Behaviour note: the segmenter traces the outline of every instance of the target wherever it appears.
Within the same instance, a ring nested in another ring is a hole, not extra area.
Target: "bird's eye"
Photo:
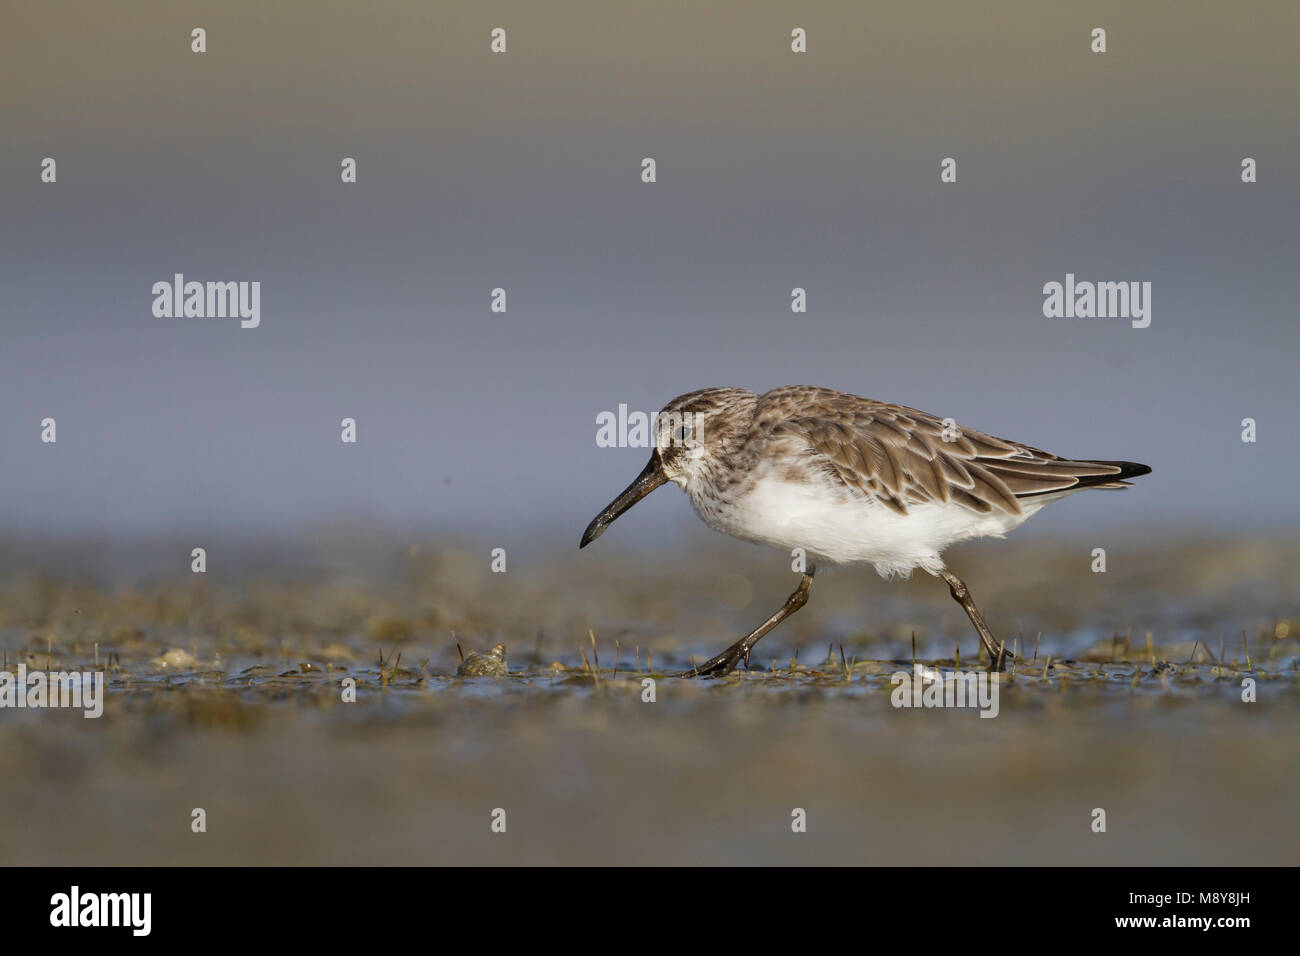
[[[672,434],[673,441],[678,444],[683,444],[691,438],[692,430],[689,425],[683,424],[676,427]]]

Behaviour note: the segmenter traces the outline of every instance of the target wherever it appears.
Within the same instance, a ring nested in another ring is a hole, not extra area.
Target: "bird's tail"
[[[1127,480],[1150,473],[1152,469],[1144,464],[1127,461],[1101,460],[1062,460],[1052,462],[1054,475],[1058,479],[1067,475],[1074,481],[1065,487],[1016,494],[1018,498],[1035,497],[1039,495],[1067,493],[1088,488],[1111,489],[1129,487],[1131,483]]]

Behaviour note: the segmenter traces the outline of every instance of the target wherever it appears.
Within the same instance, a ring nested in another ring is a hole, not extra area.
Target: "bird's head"
[[[686,489],[716,464],[723,455],[739,441],[751,418],[756,400],[754,393],[738,388],[723,387],[706,389],[686,394],[673,399],[656,415],[654,425],[654,449],[646,466],[633,482],[591,521],[581,538],[580,548],[594,541],[615,519],[657,488],[670,481]]]

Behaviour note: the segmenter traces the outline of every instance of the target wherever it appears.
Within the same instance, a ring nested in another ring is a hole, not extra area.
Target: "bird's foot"
[[[986,645],[984,650],[989,654],[990,660],[990,670],[1000,672],[1005,672],[1007,664],[1015,660],[1015,655],[1004,644],[995,647]]]
[[[674,675],[680,678],[718,678],[728,675],[743,660],[748,668],[749,649],[741,646],[736,645],[703,663],[688,670]]]

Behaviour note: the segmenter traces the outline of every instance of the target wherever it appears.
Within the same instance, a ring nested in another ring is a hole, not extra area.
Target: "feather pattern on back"
[[[749,441],[758,443],[784,439],[805,443],[807,455],[845,486],[873,499],[902,516],[918,504],[954,502],[973,512],[1021,514],[1021,500],[1039,495],[1060,494],[1088,487],[1116,488],[1128,484],[1122,479],[1149,472],[1146,466],[1125,462],[1065,459],[1034,447],[959,426],[946,428],[943,420],[914,408],[871,400],[828,389],[806,386],[788,386],[767,392],[758,397]]]

